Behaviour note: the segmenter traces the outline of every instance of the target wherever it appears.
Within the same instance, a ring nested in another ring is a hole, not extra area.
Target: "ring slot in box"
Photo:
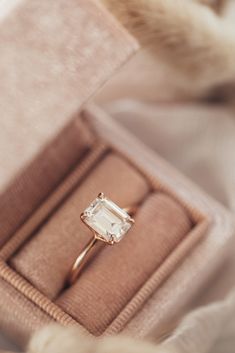
[[[64,286],[69,271],[78,254],[84,246],[91,236],[90,232],[83,224],[80,219],[80,215],[87,205],[101,190],[109,196],[123,207],[128,204],[137,204],[144,199],[149,191],[149,186],[144,177],[123,159],[114,153],[108,153],[90,172],[81,183],[50,218],[40,228],[20,249],[11,259],[10,263],[16,271],[24,277],[44,294],[51,299],[56,298]]]

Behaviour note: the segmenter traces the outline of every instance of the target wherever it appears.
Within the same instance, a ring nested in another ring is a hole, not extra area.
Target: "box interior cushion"
[[[22,275],[45,295],[52,299],[56,297],[63,288],[70,268],[77,256],[91,236],[91,231],[80,221],[80,214],[98,194],[99,192],[103,192],[116,203],[122,207],[127,206],[141,202],[149,192],[149,185],[143,176],[131,165],[124,159],[115,153],[109,153],[104,158],[90,173],[87,177],[48,220],[42,226],[19,250],[10,260],[11,265]]]
[[[102,249],[93,259],[85,269],[74,285],[64,291],[57,300],[57,304],[62,307],[65,311],[75,318],[93,334],[98,335],[103,332],[151,275],[155,271],[186,235],[190,230],[192,226],[190,219],[185,209],[170,197],[161,193],[151,193],[143,203],[136,215],[136,222],[125,238],[119,243],[113,247],[107,246]]]

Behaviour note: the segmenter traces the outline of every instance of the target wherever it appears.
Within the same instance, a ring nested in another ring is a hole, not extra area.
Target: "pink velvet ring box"
[[[233,223],[230,214],[220,205],[121,127],[97,107],[91,105],[81,109],[81,104],[138,48],[137,44],[98,3],[82,1],[32,2],[28,0],[16,5],[10,9],[1,25],[0,45],[5,54],[0,57],[0,66],[3,73],[1,103],[1,136],[0,219],[1,223],[0,238],[0,328],[23,346],[35,330],[48,323],[55,322],[65,325],[75,325],[88,334],[94,335],[123,333],[141,337],[148,335],[153,331],[160,334],[163,328],[178,320],[209,278],[223,262],[229,250],[230,240],[233,234]],[[68,288],[66,281],[68,273],[79,252],[91,237],[89,230],[80,222],[80,214],[101,191],[122,207],[133,204],[138,205],[134,225],[126,237],[118,245],[101,247],[85,268],[76,282]],[[53,18],[46,22],[47,16],[53,14]]]

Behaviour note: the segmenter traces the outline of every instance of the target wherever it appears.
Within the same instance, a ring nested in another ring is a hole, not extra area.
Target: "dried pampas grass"
[[[36,333],[29,344],[27,353],[126,353],[223,353],[228,352],[225,347],[235,345],[235,327],[234,321],[235,309],[235,288],[225,300],[202,307],[188,314],[182,321],[170,337],[160,344],[155,344],[150,342],[135,340],[121,336],[95,338],[84,334],[77,327],[62,327],[58,325],[49,325]],[[234,344],[231,345],[231,338]],[[231,336],[228,341],[229,334]]]
[[[149,342],[137,341],[128,338],[118,337],[93,338],[82,334],[78,328],[72,327],[65,328],[57,325],[52,325],[41,329],[32,339],[30,343],[28,352],[33,353],[145,353],[170,353],[169,350],[165,350],[161,348],[158,349],[157,346]]]
[[[143,45],[148,46],[151,53],[159,59],[160,58],[179,73],[179,80],[183,86],[187,86],[190,92],[201,95],[218,86],[226,84],[235,81],[235,26],[224,18],[222,9],[227,1],[221,0],[154,0],[102,0],[108,8],[139,40]]]

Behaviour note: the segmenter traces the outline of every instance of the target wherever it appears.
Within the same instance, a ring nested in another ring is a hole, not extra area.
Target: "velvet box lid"
[[[47,142],[57,135],[67,121],[81,106],[128,58],[138,47],[137,43],[115,20],[98,1],[74,0],[67,1],[63,0],[49,1],[12,0],[1,4],[0,33],[0,46],[1,50],[0,65],[1,79],[0,86],[1,90],[0,103],[1,122],[0,137],[0,193],[4,192],[10,181],[34,158]]]

